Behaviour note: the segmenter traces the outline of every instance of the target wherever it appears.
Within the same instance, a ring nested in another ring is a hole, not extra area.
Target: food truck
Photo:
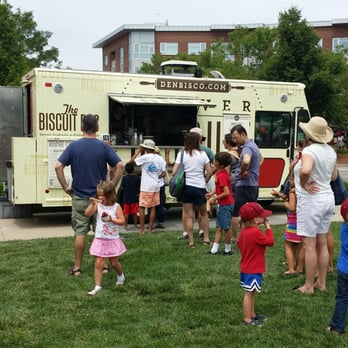
[[[298,126],[299,121],[307,122],[310,117],[304,91],[305,87],[302,83],[238,80],[220,78],[198,77],[194,74],[155,75],[37,68],[27,73],[22,80],[21,107],[22,135],[10,137],[11,157],[3,159],[7,162],[7,182],[8,200],[14,206],[64,207],[71,206],[71,198],[61,189],[54,170],[56,160],[69,143],[81,137],[81,119],[89,112],[99,117],[99,139],[108,142],[126,164],[144,139],[153,139],[163,155],[169,149],[168,167],[169,175],[178,152],[183,146],[185,134],[193,127],[201,127],[206,143],[215,153],[224,150],[222,140],[234,125],[241,124],[246,128],[249,137],[257,143],[264,159],[261,166],[259,183],[260,187],[259,200],[265,203],[272,203],[271,188],[278,189],[287,177],[290,163],[295,156],[296,144],[304,136]],[[166,205],[179,203],[167,192]],[[66,179],[71,180],[70,167],[66,167]],[[114,116],[119,114],[116,126],[112,126]]]

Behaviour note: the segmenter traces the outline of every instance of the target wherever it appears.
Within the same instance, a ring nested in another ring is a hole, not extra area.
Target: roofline
[[[93,44],[92,48],[102,48],[109,42],[119,35],[132,31],[152,31],[156,32],[187,31],[196,32],[200,31],[206,32],[224,30],[234,30],[238,27],[242,26],[251,29],[255,29],[261,27],[275,28],[277,24],[252,23],[250,24],[214,24],[207,26],[168,25],[167,23],[146,23],[144,24],[125,24],[115,30],[102,38]],[[308,24],[314,27],[325,27],[346,24],[348,24],[348,18],[340,18],[324,21],[316,21],[308,22]]]

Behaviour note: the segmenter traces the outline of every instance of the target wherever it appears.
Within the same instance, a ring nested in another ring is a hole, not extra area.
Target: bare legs
[[[232,241],[236,242],[238,238],[238,233],[240,225],[239,218],[240,217],[232,217],[232,233],[231,238],[232,236]]]
[[[143,234],[145,233],[145,207],[139,207],[139,212],[140,228],[140,233]]]
[[[326,280],[328,268],[329,259],[329,255],[327,241],[327,234],[321,234],[317,236],[317,242],[318,264],[318,278],[315,284],[314,283],[314,288],[324,291],[326,290]]]
[[[103,268],[106,260],[104,258],[100,257],[95,257],[95,267],[94,271],[95,285],[101,287],[102,283]],[[111,257],[113,258],[109,258],[110,262],[110,264],[115,270],[118,276],[122,276],[122,268],[121,264],[118,259],[118,257]]]
[[[293,274],[297,272],[295,269],[296,259],[296,253],[298,249],[299,245],[298,243],[294,243],[289,241],[285,241],[284,248],[285,246],[285,253],[288,266],[288,271],[287,271],[283,274]]]
[[[139,207],[139,211],[140,229],[140,233],[143,234],[145,233],[145,207]],[[148,232],[151,233],[155,219],[156,211],[155,207],[152,207],[147,209],[150,209],[149,221]]]
[[[195,217],[195,213],[193,204],[189,203],[183,203],[182,219],[183,223],[184,230],[188,233],[189,244],[192,248],[194,246],[193,231]],[[210,243],[209,238],[209,233],[208,229],[209,225],[208,214],[206,208],[206,203],[197,207],[199,212],[200,218],[200,227],[204,232],[204,243]]]
[[[243,321],[246,323],[250,323],[255,316],[256,316],[254,306],[255,290],[251,292],[247,291],[244,291],[243,306]]]
[[[329,261],[328,270],[329,272],[333,272],[334,268],[333,262],[334,252],[334,240],[333,235],[330,227],[328,232],[327,239],[329,257]]]
[[[303,244],[305,252],[305,265],[306,271],[305,280],[305,284],[297,290],[303,293],[310,294],[314,293],[314,288],[317,288],[323,291],[326,290],[326,278],[328,267],[329,256],[327,244],[327,233],[323,234],[319,234],[315,237],[302,237]],[[315,284],[314,282],[314,278],[318,269],[318,278]]]
[[[194,209],[192,204],[190,203],[183,203],[182,219],[183,223],[184,230],[188,233],[189,244],[191,247],[194,246],[193,234],[193,230],[195,215]]]
[[[73,271],[74,270],[81,270],[81,267],[83,255],[85,247],[85,243],[86,237],[85,235],[76,235],[74,241],[74,261],[75,263]],[[75,272],[75,275],[77,275],[77,273],[82,273],[80,272]]]

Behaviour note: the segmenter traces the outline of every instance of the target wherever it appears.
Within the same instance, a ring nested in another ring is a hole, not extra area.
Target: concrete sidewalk
[[[5,219],[0,219],[0,241],[23,240],[27,240],[43,238],[52,238],[73,236],[73,232],[70,221],[70,212],[62,212],[60,213],[46,213],[36,214],[31,218]],[[167,216],[165,224],[166,228],[158,231],[182,231],[181,216],[181,208],[172,208],[167,211]],[[271,225],[286,224],[286,212],[282,204],[272,204],[270,208],[273,212],[273,214],[270,218]],[[332,221],[342,221],[340,213],[340,206],[337,206]],[[215,227],[215,218],[211,218],[209,224],[211,229]],[[126,233],[136,232],[131,229]],[[195,231],[197,228],[197,222],[195,225]]]

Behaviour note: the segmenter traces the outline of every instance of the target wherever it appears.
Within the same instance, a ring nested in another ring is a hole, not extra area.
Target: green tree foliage
[[[273,52],[273,43],[276,36],[276,32],[274,28],[261,27],[251,30],[245,27],[237,27],[234,31],[229,34],[230,45],[229,46],[234,59],[230,64],[234,66],[231,78],[237,78],[258,79],[260,70],[265,62]]]
[[[266,60],[264,65],[261,69],[260,78],[270,80],[301,82],[306,85],[306,94],[310,110],[312,114],[317,114],[326,117],[328,121],[332,121],[344,112],[342,108],[343,104],[339,97],[344,94],[343,88],[341,80],[346,69],[346,63],[344,52],[338,53],[323,50],[318,44],[319,38],[312,27],[305,20],[301,18],[301,12],[296,7],[292,7],[287,11],[280,13],[277,30],[278,34],[275,46],[274,53]]]
[[[36,67],[46,66],[53,62],[57,63],[59,53],[57,48],[53,47],[48,48],[48,39],[53,35],[50,32],[37,30],[37,25],[34,20],[32,12],[23,12],[18,9],[15,11],[12,10],[12,6],[5,1],[0,1],[0,85],[19,85],[22,76],[30,70]]]
[[[140,73],[151,74],[159,74],[161,70],[161,63],[166,60],[161,54],[154,54],[151,59],[151,63],[142,63],[142,65],[139,71]]]

